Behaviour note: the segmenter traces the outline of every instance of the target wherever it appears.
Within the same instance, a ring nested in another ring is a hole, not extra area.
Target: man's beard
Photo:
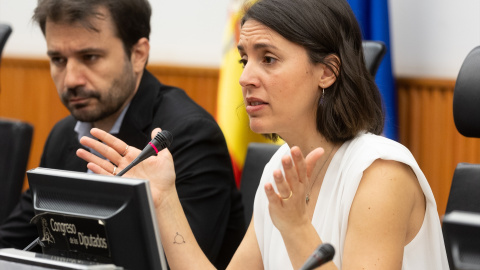
[[[135,78],[133,74],[132,67],[130,62],[126,62],[122,73],[114,79],[108,90],[100,91],[88,89],[81,87],[69,88],[66,92],[61,95],[62,102],[67,108],[76,120],[84,122],[96,122],[104,119],[118,112],[120,109],[135,90],[136,82]],[[71,97],[97,99],[97,104],[94,108],[90,108],[87,110],[81,110],[88,105],[72,105],[67,102]]]

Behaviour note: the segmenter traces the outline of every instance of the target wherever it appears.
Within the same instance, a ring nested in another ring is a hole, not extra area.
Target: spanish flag
[[[243,16],[243,8],[245,3],[254,1],[242,0],[232,0],[229,10],[229,19],[226,26],[223,41],[223,59],[220,68],[216,118],[225,136],[233,164],[237,186],[239,186],[241,174],[243,167],[248,145],[251,142],[271,142],[262,136],[251,131],[249,125],[249,120],[245,110],[241,88],[239,81],[242,71],[242,67],[239,62],[240,58],[237,48],[239,38],[240,26],[240,22]]]

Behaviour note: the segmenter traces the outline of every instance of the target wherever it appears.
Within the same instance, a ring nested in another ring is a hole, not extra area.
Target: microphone
[[[301,270],[310,270],[318,267],[332,260],[334,256],[335,252],[335,250],[331,244],[325,243],[320,245],[317,248],[311,255],[300,269]]]
[[[173,137],[171,133],[166,130],[162,130],[161,132],[158,132],[156,136],[149,142],[138,156],[126,167],[115,176],[121,176],[131,169],[133,167],[142,161],[151,156],[158,154],[158,152],[170,146],[171,142],[173,141]]]

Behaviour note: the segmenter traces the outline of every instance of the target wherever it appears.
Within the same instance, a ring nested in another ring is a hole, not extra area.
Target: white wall
[[[389,0],[390,6],[390,21],[393,67],[396,76],[443,78],[456,78],[462,63],[467,54],[475,47],[480,45],[480,1],[476,0]]]
[[[221,59],[221,45],[224,27],[227,20],[227,8],[230,0],[150,0],[152,11],[151,27],[152,31],[150,38],[151,42],[151,53],[149,63],[175,64],[180,65],[219,67]],[[0,22],[11,24],[13,31],[3,51],[3,56],[46,57],[46,45],[42,34],[39,28],[31,19],[37,0],[0,0]]]
[[[480,0],[389,0],[393,69],[396,76],[443,78],[455,79],[465,57],[471,49],[480,44]],[[227,8],[230,0],[150,0],[153,10],[151,43],[152,47],[150,61],[152,63],[218,67],[221,59],[221,40],[228,13]],[[44,57],[46,49],[43,37],[37,26],[30,21],[36,0],[0,0],[0,22],[10,23],[15,29],[4,50],[3,56]]]

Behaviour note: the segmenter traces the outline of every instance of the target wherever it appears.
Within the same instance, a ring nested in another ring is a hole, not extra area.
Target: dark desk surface
[[[124,268],[109,264],[93,264],[89,262],[47,255],[10,248],[5,249],[0,249],[0,269],[25,270],[65,269],[77,270],[81,269],[88,270],[121,270]]]

